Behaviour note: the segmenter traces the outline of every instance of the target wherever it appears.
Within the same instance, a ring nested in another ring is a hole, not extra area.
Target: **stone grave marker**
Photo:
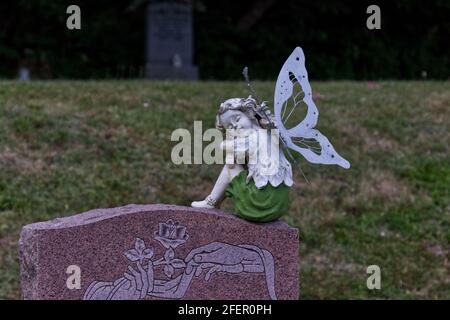
[[[171,205],[128,205],[123,207],[94,210],[68,217],[23,226],[19,243],[19,251],[23,299],[83,299],[87,300],[142,299],[299,299],[299,246],[298,231],[281,221],[263,224],[251,223],[219,210],[203,209]]]

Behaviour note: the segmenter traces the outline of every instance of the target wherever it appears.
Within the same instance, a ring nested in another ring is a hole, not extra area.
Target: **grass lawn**
[[[307,184],[296,171],[292,210],[285,220],[300,230],[301,295],[303,299],[320,298],[450,298],[450,195],[450,82],[426,82],[321,82],[312,84],[320,114],[318,127],[333,143],[337,151],[352,163],[350,171],[336,166],[312,165],[301,159],[302,167],[311,184]],[[221,169],[221,165],[173,165],[170,160],[172,131],[177,128],[193,129],[193,120],[204,120],[204,126],[213,127],[215,114],[220,102],[230,97],[249,95],[243,82],[219,82],[177,83],[134,81],[60,81],[24,83],[1,81],[0,86],[0,299],[20,298],[20,291],[17,243],[22,225],[32,222],[70,215],[94,208],[118,206],[131,203],[170,203],[184,205],[207,194]],[[381,290],[368,290],[366,286],[366,267],[374,264],[381,267]],[[259,95],[272,103],[274,82],[255,82],[255,88]],[[231,209],[230,203],[224,204],[225,209]]]

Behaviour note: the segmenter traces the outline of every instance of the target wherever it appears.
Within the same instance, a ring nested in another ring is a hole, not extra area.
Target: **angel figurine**
[[[249,82],[247,67],[243,72],[253,96],[229,99],[221,104],[216,117],[216,127],[226,132],[226,137],[221,146],[227,155],[227,160],[211,192],[204,200],[191,202],[192,207],[217,208],[226,196],[234,199],[234,208],[237,215],[247,220],[258,222],[274,221],[289,211],[289,191],[293,183],[291,161],[298,164],[290,150],[297,152],[310,162],[316,164],[335,164],[348,169],[351,164],[337,153],[328,139],[315,128],[318,120],[318,110],[312,98],[312,92],[305,66],[305,58],[301,48],[297,46],[281,68],[276,84],[274,99],[274,115],[270,111],[266,102],[259,102]]]

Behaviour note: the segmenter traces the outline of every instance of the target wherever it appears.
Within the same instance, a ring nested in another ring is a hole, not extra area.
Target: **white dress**
[[[235,138],[234,150],[236,159],[242,159],[245,157],[248,170],[247,182],[253,179],[257,188],[260,189],[264,187],[269,183],[274,187],[276,187],[283,183],[290,188],[293,184],[291,165],[280,148],[279,137],[277,133],[267,130],[261,129],[259,130],[253,130],[248,134]]]

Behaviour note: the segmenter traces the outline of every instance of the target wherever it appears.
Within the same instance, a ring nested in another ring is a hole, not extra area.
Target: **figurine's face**
[[[221,123],[225,129],[249,129],[253,127],[252,121],[250,120],[246,114],[238,110],[227,110],[227,111],[223,113],[220,117]]]

